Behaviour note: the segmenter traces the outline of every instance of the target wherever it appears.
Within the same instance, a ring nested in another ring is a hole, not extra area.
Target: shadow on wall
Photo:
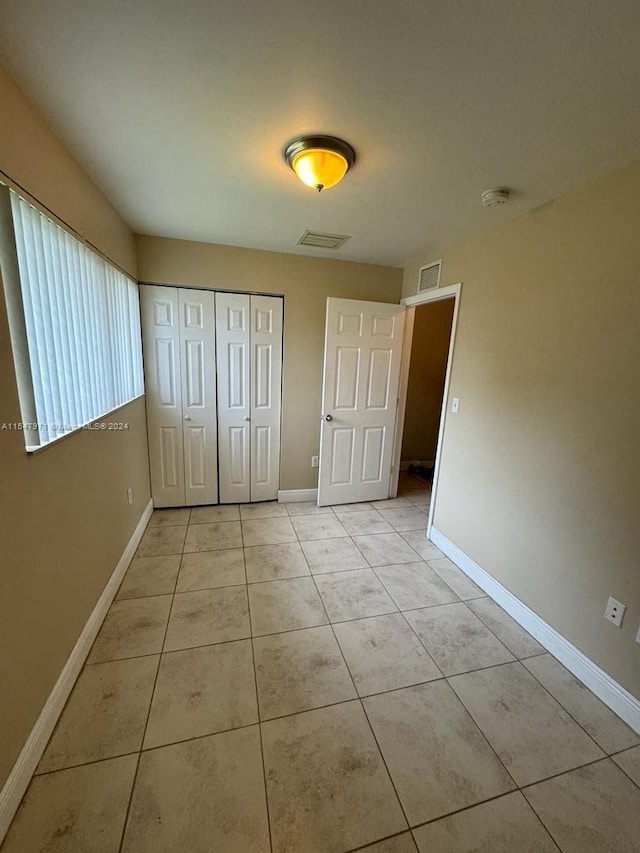
[[[455,300],[451,299],[416,306],[408,385],[407,399],[401,458],[403,462],[419,461],[432,464],[435,458],[451,330]]]

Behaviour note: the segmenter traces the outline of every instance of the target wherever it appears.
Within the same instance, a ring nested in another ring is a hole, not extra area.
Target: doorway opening
[[[396,496],[399,484],[403,487],[420,484],[431,488],[427,529],[429,535],[434,514],[441,447],[461,285],[458,284],[402,300],[407,307],[406,328],[399,393],[393,472],[390,493]]]
[[[430,481],[432,477],[434,468],[445,381],[454,304],[453,298],[437,302],[424,304],[416,307],[415,312],[406,401],[404,427],[401,446],[400,473],[407,471],[420,479]]]

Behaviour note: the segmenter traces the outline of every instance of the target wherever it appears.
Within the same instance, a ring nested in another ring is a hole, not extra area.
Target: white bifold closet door
[[[218,442],[220,502],[227,503],[272,500],[277,498],[279,479],[283,305],[281,298],[244,294],[216,293],[216,332],[218,399]]]
[[[155,507],[213,504],[218,502],[216,389],[215,376],[215,299],[212,291],[146,285],[141,287],[141,296],[145,378],[152,495]]]

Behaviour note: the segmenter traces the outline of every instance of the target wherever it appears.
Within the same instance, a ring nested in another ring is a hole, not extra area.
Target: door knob
[[[327,414],[324,419],[327,421],[332,421],[333,419],[332,415],[331,414]]]
[[[250,416],[247,416],[243,419],[247,422],[249,422],[251,420]]]
[[[190,421],[192,420],[191,416],[187,414],[188,415],[184,415],[184,420],[186,421]]]

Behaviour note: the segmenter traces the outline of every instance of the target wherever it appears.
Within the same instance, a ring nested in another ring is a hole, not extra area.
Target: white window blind
[[[97,419],[143,393],[143,380],[139,305],[137,284],[11,190],[10,196],[30,373],[33,400],[28,409],[35,409],[38,427],[25,432],[26,445],[41,445]],[[19,387],[25,387],[24,377],[19,377]]]

